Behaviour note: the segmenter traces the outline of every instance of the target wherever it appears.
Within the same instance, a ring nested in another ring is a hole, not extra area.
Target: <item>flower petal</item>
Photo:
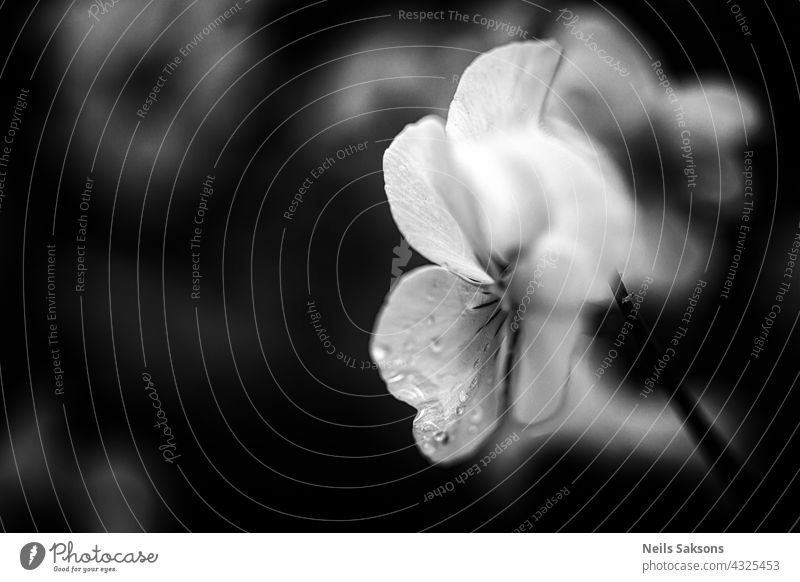
[[[390,294],[378,318],[370,350],[390,393],[420,411],[414,421],[413,432],[419,449],[434,461],[452,461],[468,455],[491,433],[498,418],[502,387],[498,385],[500,359],[498,355],[505,334],[502,325],[505,319],[498,300],[480,287],[472,285],[441,268],[430,266],[412,271],[401,279]]]
[[[450,171],[450,159],[443,121],[436,116],[427,116],[415,124],[407,126],[394,140],[384,154],[383,163],[385,187],[392,214],[401,232],[412,247],[428,259],[465,278],[480,283],[491,283],[491,278],[479,264],[473,249],[473,244],[449,210],[442,196],[444,192],[463,189],[458,180]]]
[[[535,309],[528,311],[520,323],[512,377],[511,400],[514,418],[529,425],[526,430],[531,435],[547,433],[555,429],[567,414],[567,389],[576,343],[582,328],[578,309],[557,308],[549,312],[545,309]]]
[[[551,163],[548,154],[551,138],[532,126],[528,131],[513,131],[488,137],[479,141],[455,141],[452,146],[453,161],[468,188],[468,194],[452,213],[474,233],[475,245],[481,257],[497,257],[505,264],[511,264],[521,250],[548,228],[550,215],[547,201],[548,173],[539,172],[542,158]],[[452,207],[457,204],[451,199]]]
[[[747,134],[753,135],[758,132],[760,125],[758,110],[756,104],[747,92],[730,84],[711,80],[699,86],[690,86],[678,91],[679,99],[686,112],[686,126],[691,128],[692,138],[699,134],[712,139],[723,147],[737,148],[747,140]]]
[[[514,127],[528,125],[531,120],[538,120],[542,105],[548,93],[561,57],[561,47],[556,41],[529,41],[518,43],[511,43],[482,54],[467,68],[461,78],[449,110],[446,129],[448,137],[459,139],[473,139],[483,136],[494,128]]]
[[[631,138],[631,132],[648,131],[648,114],[652,114],[649,102],[653,87],[657,90],[659,105],[667,103],[663,88],[656,85],[658,81],[651,59],[643,47],[647,40],[641,32],[624,27],[602,10],[583,7],[578,15],[568,8],[559,9],[550,31],[564,47],[565,58],[554,85],[554,91],[558,98],[549,100],[546,117],[556,116],[580,128],[609,147],[625,150],[625,140]],[[674,114],[670,105],[670,114]]]
[[[509,318],[511,330],[517,333],[511,373],[511,403],[515,420],[530,424],[528,433],[544,434],[554,429],[565,416],[569,403],[567,386],[577,341],[583,329],[581,311],[585,302],[604,296],[611,297],[607,271],[598,272],[598,249],[586,247],[552,233],[542,237],[535,252],[522,258],[509,285],[509,297],[513,302]],[[604,295],[595,287],[604,287]]]
[[[742,163],[742,146],[758,134],[760,124],[757,106],[744,90],[738,90],[732,85],[717,81],[704,81],[701,86],[690,86],[677,91],[685,116],[687,133],[680,136],[688,139],[690,150],[685,149],[686,143],[681,139],[681,156],[668,154],[678,149],[677,139],[662,146],[664,157],[674,161],[672,165],[665,165],[667,184],[675,183],[679,193],[675,200],[670,201],[673,208],[679,205],[688,211],[689,203],[707,206],[696,210],[714,213],[721,211],[738,219],[740,208],[739,198],[743,185],[743,176],[740,170]],[[674,113],[663,111],[661,120],[662,128],[672,130],[674,126]],[[693,173],[687,167],[687,161],[694,162]],[[692,190],[685,186],[691,177]],[[665,135],[673,136],[674,130]]]

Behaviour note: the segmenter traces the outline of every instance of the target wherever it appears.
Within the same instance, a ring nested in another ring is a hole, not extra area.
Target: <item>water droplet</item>
[[[469,417],[470,422],[475,423],[479,423],[483,416],[483,410],[479,407],[474,408]]]
[[[458,405],[456,409],[456,415],[461,416],[464,412],[464,406],[460,405]]]
[[[477,387],[478,383],[478,377],[477,375],[473,377],[471,382],[470,385],[470,390],[474,390]]]
[[[442,350],[442,341],[440,337],[436,337],[432,342],[430,348],[433,353],[440,353]]]
[[[447,432],[445,431],[440,431],[434,434],[434,440],[444,445],[446,445],[449,441],[449,436]]]
[[[387,378],[386,379],[387,384],[391,384],[396,383],[401,381],[405,378],[405,374],[401,372],[398,372]]]
[[[388,346],[378,344],[373,347],[373,356],[376,361],[381,361],[385,359],[389,355],[390,349]]]
[[[473,369],[477,369],[480,365],[480,358],[476,358],[476,359],[473,364]]]
[[[424,400],[424,395],[416,386],[405,386],[392,392],[395,397],[400,400],[408,403],[414,405]]]
[[[429,400],[418,405],[419,409],[417,414],[413,422],[413,431],[416,437],[421,440],[429,439],[431,435],[440,432],[445,425],[445,415],[443,405],[437,400]]]
[[[485,352],[487,351],[489,347],[489,343],[487,343],[483,346],[482,351]]]

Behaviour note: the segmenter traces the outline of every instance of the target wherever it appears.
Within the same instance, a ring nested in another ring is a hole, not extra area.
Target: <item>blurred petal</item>
[[[555,263],[545,269],[547,284],[537,291],[538,303],[552,307],[556,302],[577,304],[606,299],[610,293],[608,282],[610,275],[624,266],[630,250],[632,230],[633,204],[626,192],[626,187],[616,168],[600,149],[588,147],[579,141],[548,136],[543,148],[539,147],[528,165],[536,179],[519,182],[528,186],[519,193],[520,204],[526,211],[519,257],[514,266],[513,277],[508,283],[512,302],[519,303],[525,296],[527,287],[542,274],[541,264]],[[537,212],[532,207],[538,187],[544,191],[545,202]],[[509,233],[516,227],[515,223],[495,227]],[[547,171],[555,166],[559,171]]]
[[[491,278],[479,264],[473,249],[473,245],[449,210],[442,196],[446,192],[460,191],[463,187],[450,171],[449,146],[446,140],[442,120],[435,116],[427,116],[417,123],[407,126],[394,140],[384,154],[383,163],[385,188],[393,217],[401,232],[412,247],[428,259],[465,278],[480,283],[491,283]]]
[[[564,47],[565,57],[554,84],[554,98],[548,102],[547,117],[556,116],[577,126],[609,147],[625,149],[625,140],[630,138],[631,132],[644,130],[647,126],[651,95],[667,108],[662,88],[656,86],[657,79],[650,66],[652,60],[645,51],[646,37],[639,31],[630,29],[609,18],[604,12],[583,6],[580,11],[560,9],[550,30]]]
[[[702,277],[713,240],[707,240],[699,235],[700,231],[707,230],[707,226],[696,220],[692,221],[692,216],[674,211],[665,204],[661,207],[651,204],[639,204],[636,209],[634,244],[636,252],[632,253],[623,271],[627,279],[635,281],[651,275],[658,283],[659,290],[653,292],[659,296],[668,293],[679,293],[683,286],[695,285],[698,277]]]
[[[532,120],[538,120],[542,105],[548,93],[561,57],[561,46],[554,41],[530,41],[519,43],[510,43],[480,55],[465,71],[461,78],[448,113],[447,126],[447,136],[457,139],[473,139],[481,137],[495,128],[513,128],[526,125]]]
[[[690,176],[694,181],[692,190],[693,202],[707,205],[709,212],[739,213],[740,205],[739,197],[742,185],[742,145],[752,141],[760,126],[757,110],[754,103],[745,92],[735,90],[732,84],[712,81],[678,90],[685,117],[687,134],[691,148],[688,158],[680,157],[680,164],[673,171],[679,183],[686,184],[689,179],[684,172],[687,162],[693,162],[696,166]],[[674,117],[664,114],[662,122],[667,128],[674,124]],[[685,193],[678,202],[688,203],[689,188],[681,188]],[[681,149],[682,154],[688,153]]]
[[[419,449],[434,461],[452,461],[469,454],[491,433],[498,416],[503,386],[498,385],[500,360],[498,354],[505,334],[503,324],[505,317],[496,298],[481,288],[467,283],[442,268],[430,266],[415,270],[403,277],[390,294],[378,318],[370,349],[391,394],[419,410],[414,422],[413,432]]]
[[[520,323],[514,365],[512,369],[512,385],[511,400],[514,418],[529,425],[527,432],[532,436],[554,430],[567,414],[567,387],[577,339],[581,328],[578,308],[570,309],[558,308],[549,312],[545,309],[530,309]]]
[[[540,250],[544,236],[559,238],[559,246],[574,248],[573,254],[586,256],[585,264],[581,265],[582,276],[590,281],[599,269],[602,274],[602,293],[607,294],[606,280],[609,270],[622,264],[628,247],[632,206],[623,181],[613,163],[599,146],[592,146],[563,124],[550,125],[557,133],[546,132],[530,125],[527,130],[491,136],[478,142],[455,142],[452,153],[473,197],[480,205],[476,212],[481,216],[492,253],[504,258],[509,265],[514,265],[516,257]],[[585,285],[572,287],[583,298]],[[525,270],[516,276],[526,278]],[[523,288],[530,279],[522,283]]]
[[[686,112],[687,127],[691,128],[692,134],[701,134],[715,137],[719,144],[735,146],[745,142],[745,131],[751,134],[757,132],[759,123],[757,111],[749,96],[741,92],[736,92],[733,86],[718,82],[707,82],[700,86],[690,87],[679,91],[680,102]]]
[[[548,144],[552,139],[530,125],[528,131],[517,131],[489,136],[479,141],[457,141],[452,144],[454,162],[469,188],[469,198],[462,203],[457,212],[461,224],[469,224],[474,233],[480,255],[488,257],[498,256],[507,264],[511,264],[522,248],[548,230],[549,212],[546,196],[550,181],[549,173],[541,172],[540,161],[549,161]]]
[[[517,331],[511,381],[511,404],[515,420],[531,425],[526,431],[530,435],[544,434],[556,429],[568,414],[570,396],[568,388],[578,339],[583,329],[581,312],[586,301],[611,297],[608,270],[613,269],[613,256],[601,250],[602,242],[581,241],[580,237],[564,236],[557,232],[553,232],[540,239],[535,251],[521,258],[509,287],[509,294],[513,302],[509,316],[511,331]],[[610,247],[617,246],[612,236]]]

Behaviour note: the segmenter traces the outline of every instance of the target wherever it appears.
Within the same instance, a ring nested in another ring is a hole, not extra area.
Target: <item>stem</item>
[[[687,429],[705,461],[710,464],[709,473],[713,468],[717,477],[724,483],[730,483],[744,469],[731,454],[729,443],[703,413],[698,400],[687,388],[685,384],[664,368],[661,385],[669,397],[669,403],[674,403],[674,407],[683,420],[683,424]],[[628,300],[629,295],[618,271],[615,273],[610,283],[618,306],[625,316],[633,319],[634,337],[639,341],[646,356],[657,361],[664,353],[648,326],[637,313],[633,314],[633,303]]]

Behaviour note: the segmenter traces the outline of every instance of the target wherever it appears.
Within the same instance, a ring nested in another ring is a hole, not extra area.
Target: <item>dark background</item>
[[[121,0],[95,23],[88,15],[89,2],[2,3],[0,130],[5,131],[21,87],[30,89],[29,103],[14,143],[0,218],[0,379],[0,525],[6,531],[363,530],[513,530],[565,485],[571,493],[534,526],[537,531],[659,531],[784,531],[797,527],[798,461],[797,321],[798,281],[771,333],[766,354],[745,366],[751,343],[771,303],[800,214],[796,193],[798,81],[791,62],[797,55],[797,2],[738,1],[753,35],[745,39],[725,2],[637,1],[596,3],[642,33],[675,80],[724,72],[751,89],[762,107],[763,130],[756,144],[757,212],[735,288],[715,320],[719,280],[691,343],[700,352],[689,372],[691,386],[708,388],[703,400],[736,450],[743,471],[731,483],[697,466],[602,442],[534,441],[441,498],[423,503],[425,493],[450,481],[469,464],[434,468],[416,451],[411,434],[412,409],[389,396],[376,371],[357,369],[368,357],[369,332],[392,279],[392,261],[401,239],[386,205],[381,170],[382,152],[402,127],[432,111],[444,116],[455,86],[452,81],[477,54],[509,40],[472,24],[399,22],[396,10],[461,10],[515,22],[538,38],[546,36],[554,16],[527,3],[320,3],[313,5],[253,0],[195,47],[170,79],[145,120],[135,116],[165,62],[234,2],[173,2]],[[216,176],[203,233],[201,299],[192,300],[188,239],[206,175]],[[56,395],[47,336],[47,244],[55,244],[57,319],[65,393]],[[81,192],[88,175],[95,181],[88,224],[86,291],[75,293],[76,236]],[[338,162],[315,181],[290,222],[282,216],[309,171],[342,147],[366,141],[367,149]],[[141,378],[150,373],[181,457],[171,464],[161,459],[155,413]],[[305,312],[312,298],[336,349],[357,361],[355,370],[322,349]],[[645,309],[661,338],[671,334],[673,306],[652,302]],[[720,249],[735,243],[734,226],[717,232]],[[426,262],[415,254],[403,271]]]

